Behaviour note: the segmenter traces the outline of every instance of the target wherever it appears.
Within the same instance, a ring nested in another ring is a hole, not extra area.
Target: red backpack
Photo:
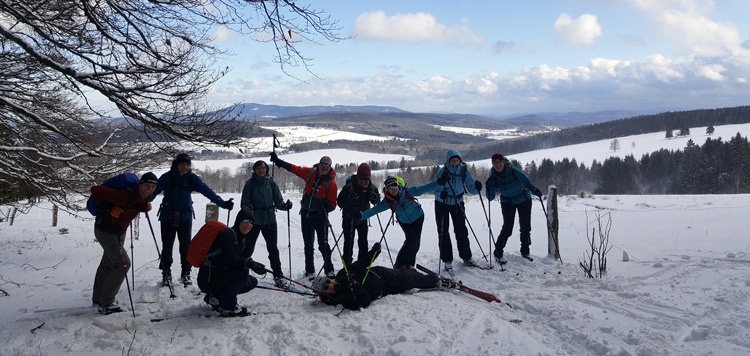
[[[217,236],[220,232],[229,227],[225,224],[218,221],[209,221],[202,226],[191,241],[186,258],[187,261],[194,267],[200,267],[206,258],[208,252]]]

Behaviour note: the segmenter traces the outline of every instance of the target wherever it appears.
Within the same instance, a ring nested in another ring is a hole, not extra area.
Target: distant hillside
[[[336,114],[337,113],[380,113],[407,112],[394,107],[384,106],[346,106],[342,105],[326,106],[303,106],[301,107],[289,106],[267,105],[252,103],[242,103],[223,109],[233,115],[237,115],[243,118],[260,122],[273,120],[273,119],[307,115],[314,115],[328,113]]]
[[[463,152],[466,159],[479,159],[485,157],[487,152],[502,152],[506,154],[513,154],[588,142],[632,135],[656,132],[666,132],[666,130],[678,130],[684,128],[746,123],[750,122],[750,106],[728,108],[709,109],[675,112],[669,112],[652,115],[646,115],[561,130],[559,131],[542,133],[537,135],[474,145]]]

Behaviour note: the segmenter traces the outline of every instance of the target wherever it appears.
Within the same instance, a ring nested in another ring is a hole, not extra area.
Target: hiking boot
[[[219,311],[219,305],[220,301],[217,298],[207,293],[203,300],[208,305],[215,311]]]
[[[172,281],[172,278],[171,273],[163,273],[162,286],[165,287],[170,286]]]
[[[190,272],[186,272],[188,273],[182,273],[181,277],[181,281],[185,288],[193,284],[192,283],[190,276]]]
[[[236,305],[231,309],[224,309],[220,307],[218,308],[217,312],[223,317],[231,317],[244,316],[248,315],[248,311],[246,307],[240,307]]]
[[[463,262],[464,265],[472,267],[476,267],[477,265],[473,259],[471,258],[467,258],[469,259],[464,259]]]
[[[102,314],[107,315],[114,313],[122,312],[123,310],[116,302],[113,303],[105,305],[99,305],[98,304],[97,311]]]
[[[507,263],[507,260],[503,257],[495,257],[495,260],[498,264],[503,265]]]
[[[331,271],[327,272],[326,272],[325,276],[331,279],[335,279],[336,275],[335,272]]]
[[[304,277],[308,279],[310,281],[311,281],[315,278],[315,274],[311,272],[306,272],[304,275]]]
[[[274,276],[274,285],[278,288],[284,289],[288,289],[289,287],[289,282],[288,282],[280,276],[276,276],[275,278]]]
[[[444,267],[446,271],[453,271],[453,267],[452,262],[448,261],[450,262],[444,262]]]

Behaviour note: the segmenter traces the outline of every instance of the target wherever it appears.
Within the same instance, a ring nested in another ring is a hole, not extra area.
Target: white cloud
[[[358,16],[355,22],[355,32],[358,39],[365,39],[401,42],[445,42],[457,45],[465,46],[480,45],[484,43],[485,39],[471,30],[466,22],[456,26],[449,26],[439,23],[432,14],[422,12],[411,14],[398,14],[388,17],[382,10],[377,12],[365,13]]]
[[[698,74],[701,76],[711,80],[718,81],[723,81],[726,79],[722,73],[727,69],[720,65],[708,65],[701,68]]]
[[[584,14],[574,20],[569,14],[562,13],[555,22],[554,26],[557,31],[558,35],[563,42],[573,45],[588,46],[594,46],[597,38],[603,35],[601,26],[598,23],[598,18],[594,15],[588,14]]]

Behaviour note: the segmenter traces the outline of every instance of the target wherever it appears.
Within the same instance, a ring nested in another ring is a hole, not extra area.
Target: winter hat
[[[497,152],[493,154],[491,158],[492,161],[499,160],[503,160],[503,162],[505,158],[504,157],[501,153]]]
[[[386,190],[387,189],[391,186],[396,185],[398,186],[398,182],[396,178],[392,176],[388,176],[384,182],[384,186]]]
[[[319,163],[324,163],[330,165],[328,166],[332,165],[332,161],[330,157],[328,156],[324,156],[320,158]]]
[[[265,166],[266,169],[268,169],[268,165],[263,160],[259,160],[255,162],[252,168],[254,172],[259,166]]]
[[[325,287],[329,280],[330,279],[324,276],[319,276],[321,277],[315,277],[313,281],[311,286],[312,290],[318,293],[322,293]]]
[[[148,173],[143,174],[140,179],[140,183],[146,183],[157,184],[158,182],[158,180],[155,174],[151,172],[146,172]]]
[[[357,175],[357,178],[365,178],[370,179],[371,177],[371,170],[368,164],[366,163],[361,163],[358,167],[356,175]]]
[[[182,153],[177,155],[172,163],[172,165],[176,167],[178,165],[181,163],[186,163],[191,165],[191,157],[186,153]]]
[[[241,224],[239,223],[245,222],[254,223],[254,216],[252,211],[246,208],[239,210],[235,222],[235,226],[237,227]]]

